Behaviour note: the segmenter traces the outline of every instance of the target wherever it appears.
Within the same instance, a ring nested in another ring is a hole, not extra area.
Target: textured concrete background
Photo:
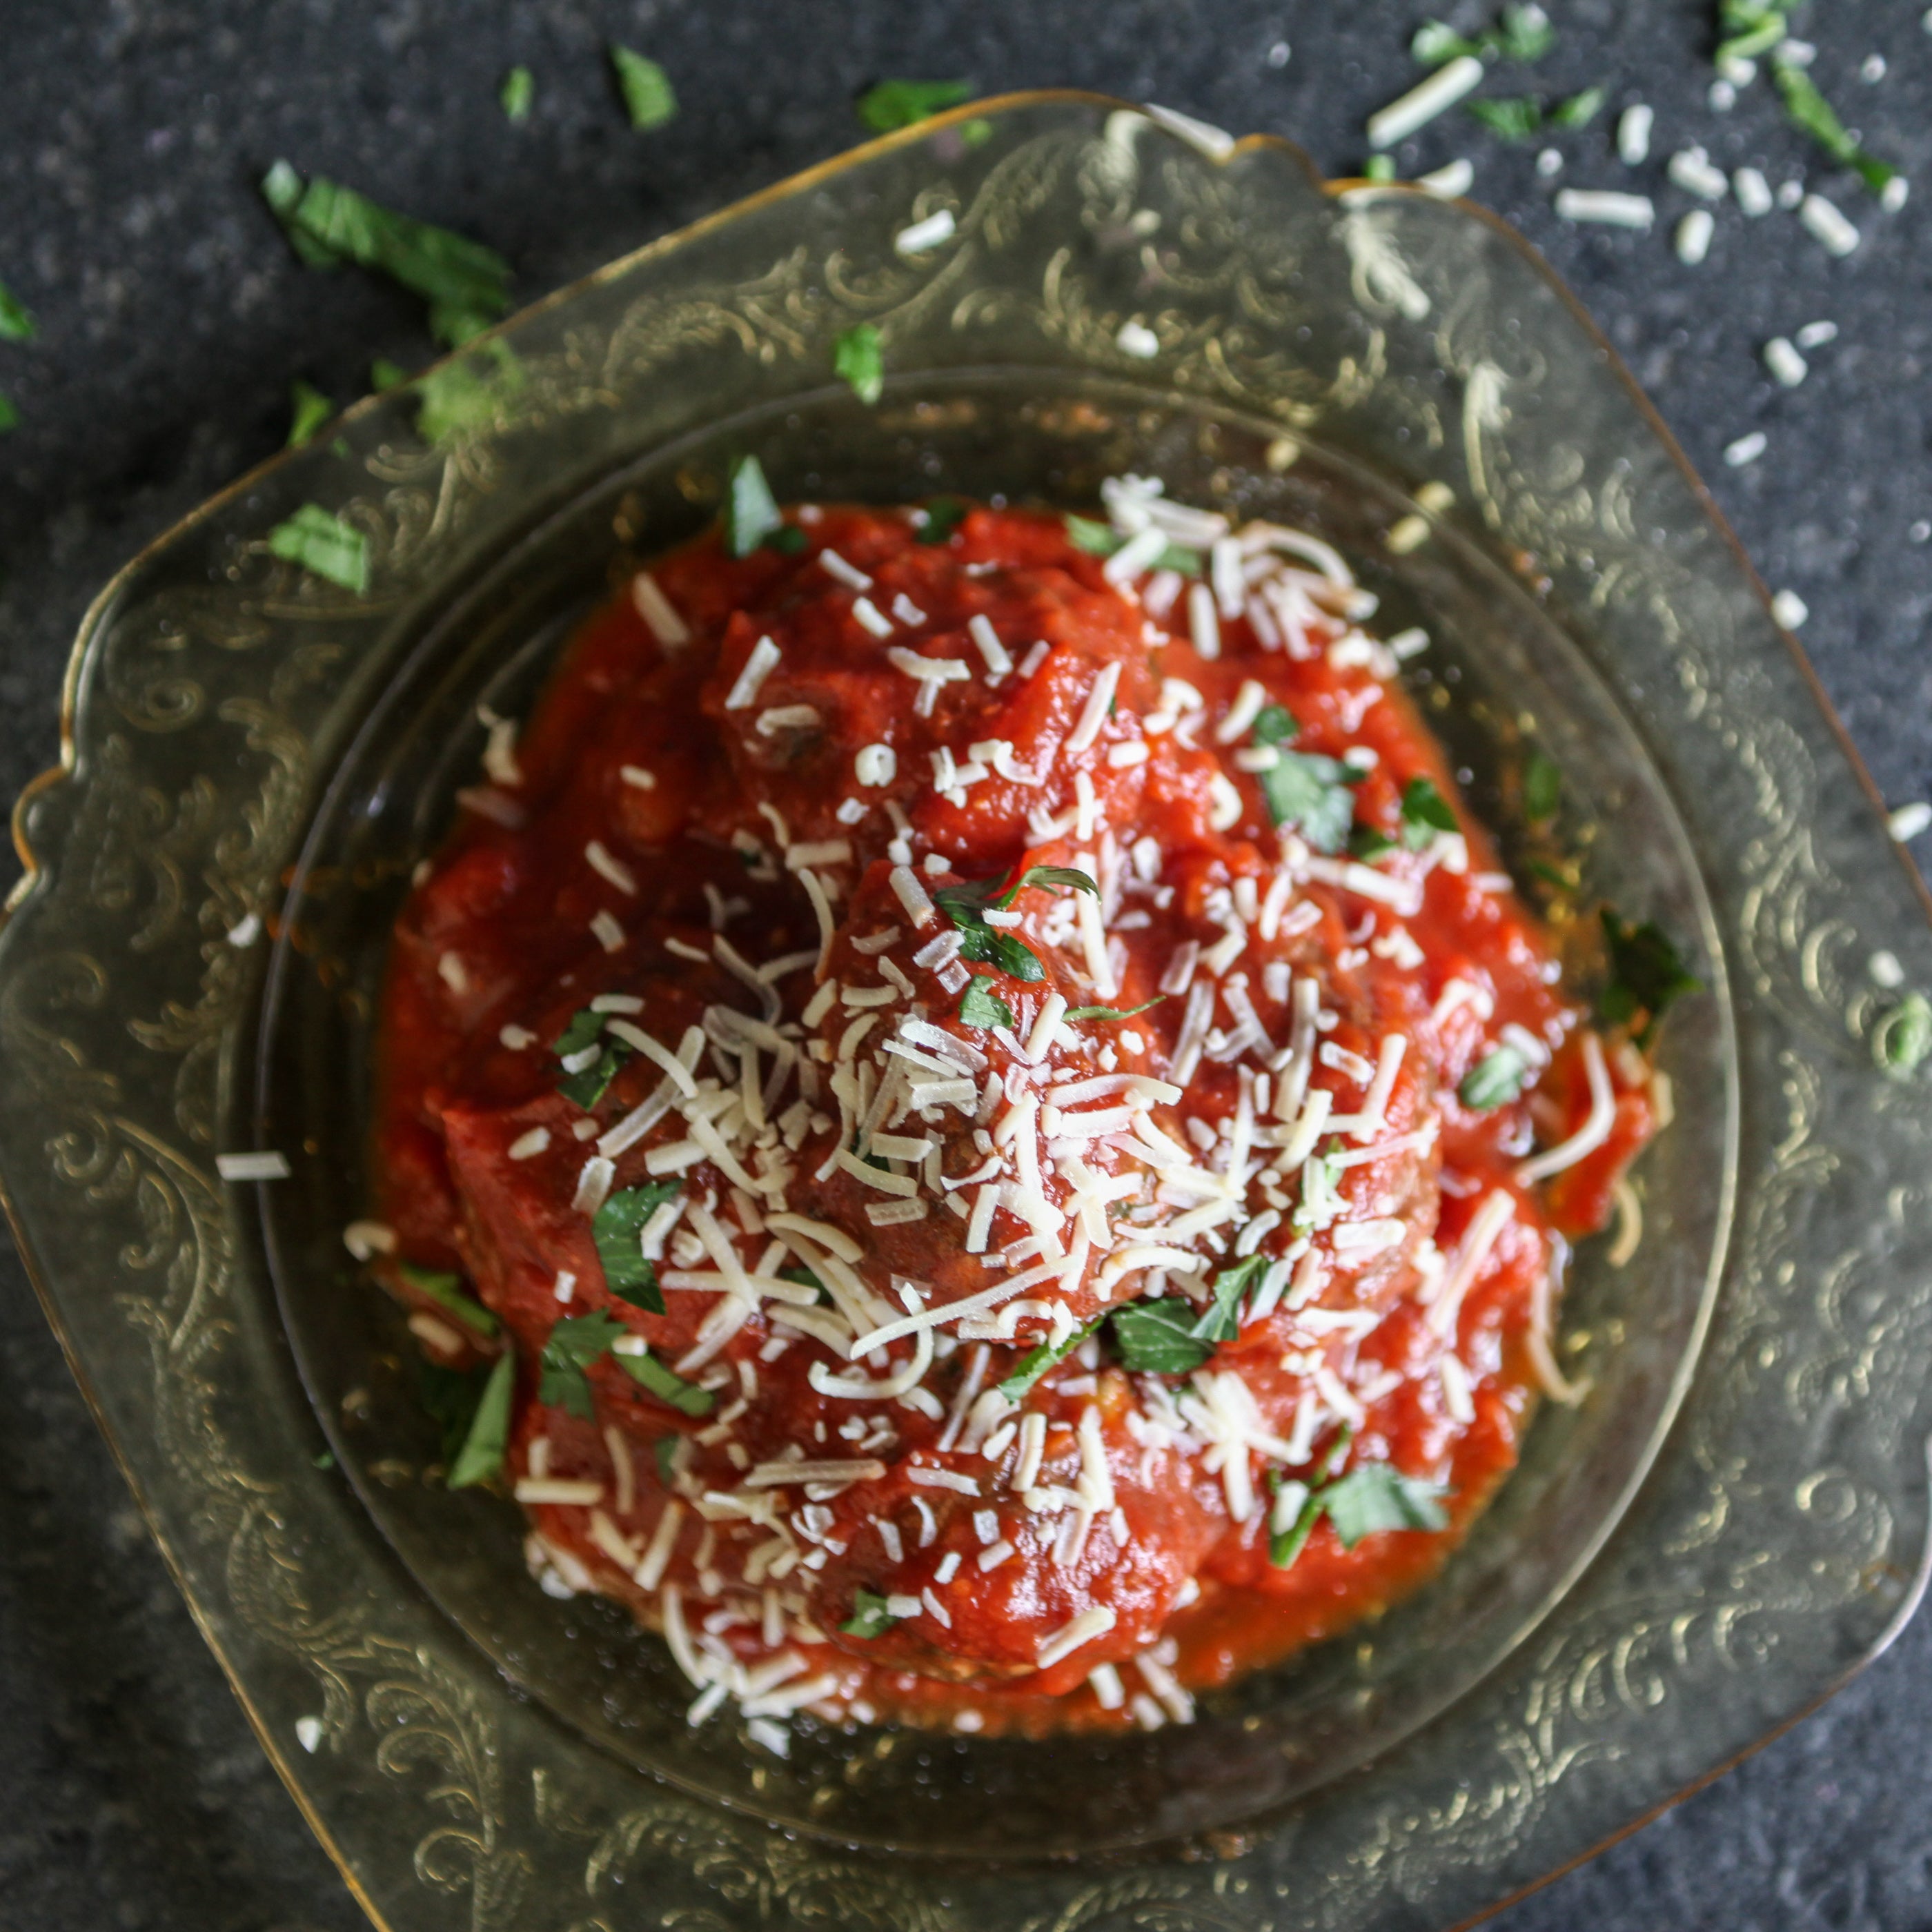
[[[0,796],[54,758],[56,704],[68,644],[88,598],[122,559],[282,440],[292,376],[350,398],[376,354],[416,366],[430,355],[416,303],[360,274],[306,272],[285,249],[252,184],[277,154],[494,244],[515,264],[520,300],[850,143],[854,91],[880,76],[970,76],[983,91],[1070,82],[1163,102],[1230,128],[1287,133],[1335,172],[1360,164],[1362,118],[1417,77],[1405,46],[1428,0],[1264,5],[1258,0],[1044,0],[997,9],[964,0],[9,0],[0,142],[0,274],[38,316],[38,342],[0,346],[0,384],[23,420],[0,444]],[[1932,40],[1921,0],[1846,0],[1800,9],[1821,82],[1870,143],[1917,177],[1920,192],[1890,218],[1789,129],[1762,81],[1721,114],[1707,104],[1712,7],[1693,0],[1547,0],[1560,44],[1535,75],[1499,72],[1486,92],[1610,90],[1611,111],[1553,143],[1567,164],[1554,180],[1458,112],[1402,152],[1405,172],[1470,154],[1479,198],[1520,225],[1591,306],[1704,474],[1766,579],[1810,604],[1804,640],[1863,755],[1894,803],[1932,791]],[[11,1253],[0,1243],[0,1923],[7,1930],[354,1928],[364,1922],[262,1758],[125,1498]],[[1932,1623],[1927,1621],[1825,1712],[1655,1825],[1503,1916],[1507,1928],[1824,1928],[1922,1932],[1932,1923]],[[1690,200],[1664,182],[1664,158],[1687,141],[1826,190],[1866,231],[1858,254],[1834,262],[1784,214],[1748,224],[1726,203],[1706,263],[1680,266],[1668,234]],[[640,136],[626,126],[602,58],[609,39],[625,39],[668,67],[684,104],[675,127]],[[1550,205],[1564,182],[1651,191],[1666,219],[1653,236],[1564,228]],[[1840,325],[1801,388],[1778,389],[1758,360],[1765,340],[1822,319]],[[1613,158],[1614,110],[1640,98],[1658,110],[1654,158],[1633,172]],[[496,105],[502,74],[520,62],[537,77],[532,119],[512,128]],[[1723,448],[1761,428],[1769,447],[1748,468],[1726,468]],[[1487,0],[1455,0],[1442,10],[1465,29],[1482,24]]]

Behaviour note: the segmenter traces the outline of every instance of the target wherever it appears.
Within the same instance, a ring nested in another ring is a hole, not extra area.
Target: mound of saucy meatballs
[[[454,833],[418,875],[397,926],[383,1009],[374,1206],[349,1240],[409,1306],[446,1425],[448,1482],[499,1484],[524,1508],[532,1572],[551,1593],[603,1592],[659,1631],[693,1686],[693,1722],[725,1708],[778,1751],[795,1717],[1021,1732],[1189,1721],[1196,1694],[1369,1616],[1434,1570],[1508,1470],[1538,1396],[1574,1400],[1551,1328],[1567,1241],[1595,1230],[1659,1117],[1661,1085],[1625,1030],[1592,1025],[1396,676],[1426,637],[1371,634],[1376,599],[1318,538],[1181,506],[1143,478],[1110,482],[1104,521],[941,501],[920,508],[774,505],[748,462],[722,526],[635,573],[579,633],[526,720],[496,717]]]

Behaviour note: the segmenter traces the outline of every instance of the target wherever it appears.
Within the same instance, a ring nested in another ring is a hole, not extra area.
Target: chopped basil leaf
[[[962,993],[958,1011],[962,1024],[986,1030],[997,1026],[1012,1027],[1017,1023],[1012,1010],[998,994],[991,980],[975,977]]]
[[[1555,33],[1541,8],[1531,3],[1504,6],[1500,26],[1487,30],[1475,39],[1467,38],[1440,21],[1429,20],[1415,33],[1409,45],[1412,58],[1427,65],[1439,66],[1454,58],[1471,56],[1486,60],[1497,58],[1528,64],[1540,58],[1554,45]]]
[[[1106,524],[1068,514],[1064,519],[1069,537],[1076,548],[1092,555],[1109,556],[1128,540]],[[1171,542],[1148,567],[1151,569],[1168,568],[1190,577],[1198,576],[1203,569],[1199,553]]]
[[[359,596],[367,592],[370,571],[368,541],[362,533],[311,502],[302,506],[295,515],[270,531],[267,544],[272,554]]]
[[[1364,178],[1370,182],[1384,184],[1392,182],[1397,178],[1396,165],[1393,158],[1385,154],[1376,154],[1369,157],[1364,164],[1362,171]]]
[[[1069,890],[1082,891],[1097,898],[1100,896],[1098,885],[1088,874],[1074,868],[1036,866],[1029,868],[990,902],[1002,910],[1010,908],[1020,891],[1030,887],[1060,886]]]
[[[1463,1078],[1458,1088],[1458,1096],[1464,1106],[1474,1111],[1490,1111],[1520,1096],[1528,1066],[1522,1054],[1515,1048],[1504,1044],[1494,1048]]]
[[[458,346],[505,314],[509,307],[508,264],[495,251],[452,231],[400,214],[320,176],[304,184],[290,164],[278,160],[262,181],[262,190],[301,257],[312,266],[332,267],[346,260],[386,274],[428,302],[430,330],[446,346]]]
[[[29,310],[4,284],[0,284],[0,340],[23,341],[32,339],[36,332],[36,326]]]
[[[298,379],[290,386],[292,422],[286,447],[301,447],[310,442],[336,412],[332,399],[304,380]]]
[[[487,346],[494,368],[476,356],[454,359],[424,375],[418,386],[421,401],[417,421],[418,432],[427,443],[440,445],[495,428],[501,421],[505,406],[524,389],[525,379],[522,367],[508,344],[499,340]]]
[[[889,1611],[887,1598],[860,1588],[855,1593],[853,1615],[838,1626],[842,1633],[867,1640],[876,1638],[895,1626],[898,1620]]]
[[[1297,1234],[1307,1234],[1319,1226],[1326,1226],[1340,1205],[1339,1184],[1342,1168],[1330,1156],[1312,1156],[1304,1162],[1301,1172],[1301,1198],[1292,1216],[1291,1226]]]
[[[572,1057],[588,1048],[602,1033],[606,1016],[587,1006],[576,1012],[554,1044],[553,1052],[560,1059]]]
[[[1562,771],[1555,761],[1540,751],[1532,751],[1525,765],[1522,779],[1524,811],[1532,822],[1545,822],[1556,817],[1561,802]]]
[[[858,98],[855,110],[862,124],[875,133],[886,134],[911,125],[972,98],[973,83],[966,80],[925,81],[908,80],[886,80],[875,84]]]
[[[1360,1466],[1322,1489],[1318,1498],[1345,1548],[1352,1550],[1367,1535],[1380,1532],[1406,1529],[1438,1531],[1448,1526],[1448,1518],[1440,1502],[1446,1491],[1442,1485],[1406,1475],[1389,1463],[1373,1463]]]
[[[1506,140],[1524,141],[1534,136],[1541,128],[1543,116],[1538,101],[1530,97],[1473,100],[1465,104],[1466,111]]]
[[[1768,51],[1787,37],[1788,28],[1786,6],[1768,0],[1720,0],[1718,17],[1726,36],[1716,47],[1714,58],[1721,67],[1738,60],[1750,58]]]
[[[459,1370],[424,1358],[418,1363],[418,1397],[422,1407],[441,1428],[440,1459],[447,1470],[454,1466],[470,1432],[487,1383],[496,1365],[482,1363]]]
[[[1270,1540],[1270,1562],[1274,1568],[1291,1568],[1306,1542],[1322,1511],[1322,1488],[1333,1469],[1344,1458],[1352,1441],[1352,1428],[1344,1424],[1310,1470],[1303,1502],[1294,1522],[1287,1529],[1274,1532]],[[1278,1495],[1282,1480],[1279,1472],[1272,1468],[1268,1472],[1271,1489]]]
[[[652,1444],[653,1454],[661,1484],[668,1489],[673,1486],[675,1472],[675,1460],[681,1438],[675,1434],[657,1438]]]
[[[660,64],[620,44],[611,44],[608,52],[632,129],[645,132],[669,123],[677,114],[678,104],[667,74]]]
[[[1010,932],[992,927],[984,918],[986,908],[1008,908],[1021,890],[1030,886],[1061,886],[1098,895],[1098,887],[1087,874],[1070,868],[1036,866],[1006,885],[998,878],[938,889],[932,896],[934,903],[962,935],[959,956],[970,962],[994,965],[1022,982],[1036,982],[1045,979],[1044,968],[1036,956]]]
[[[585,1370],[609,1352],[613,1344],[628,1332],[609,1312],[600,1310],[589,1316],[560,1319],[554,1325],[542,1352],[539,1399],[545,1403],[560,1405],[582,1419],[590,1420],[594,1410]]]
[[[1126,1019],[1147,1010],[1164,1000],[1167,994],[1156,994],[1154,998],[1126,1010],[1103,1005],[1070,1008],[1063,1018],[1072,1021],[1088,1021],[1106,1023]]]
[[[398,1272],[409,1286],[434,1300],[447,1312],[475,1332],[487,1338],[496,1336],[500,1324],[496,1315],[462,1289],[461,1277],[456,1273],[428,1270],[405,1262],[398,1264]]]
[[[838,335],[834,344],[834,374],[848,384],[860,402],[868,405],[877,403],[882,392],[884,368],[880,332],[875,325],[862,322]]]
[[[972,507],[966,500],[956,496],[944,496],[929,500],[925,506],[927,521],[919,530],[917,540],[922,544],[934,544],[948,541]]]
[[[501,1472],[508,1443],[516,1372],[514,1354],[506,1349],[489,1372],[460,1450],[445,1477],[446,1488],[468,1487]]]
[[[712,1391],[683,1380],[652,1354],[614,1354],[613,1359],[648,1392],[686,1414],[695,1418],[710,1414],[716,1404]]]
[[[740,559],[748,556],[770,533],[781,527],[782,520],[776,501],[757,458],[748,454],[734,461],[728,476],[725,519],[726,548],[731,556]]]
[[[1552,125],[1569,129],[1579,128],[1588,124],[1601,110],[1606,99],[1606,91],[1599,86],[1586,88],[1562,101],[1552,110],[1549,118]]]
[[[1370,863],[1395,848],[1395,841],[1378,829],[1362,823],[1352,825],[1348,837],[1347,848],[1349,856],[1360,862]]]
[[[1412,850],[1426,849],[1438,832],[1454,833],[1460,829],[1454,811],[1430,777],[1418,776],[1409,781],[1403,791],[1400,806],[1404,843]]]
[[[820,1303],[829,1301],[830,1298],[823,1282],[812,1270],[801,1264],[794,1264],[778,1270],[778,1278],[815,1289]]]
[[[1790,120],[1837,161],[1856,170],[1873,194],[1880,193],[1898,173],[1896,168],[1868,154],[1855,140],[1804,68],[1786,61],[1773,58],[1772,72]]]
[[[1098,1329],[1105,1316],[1100,1314],[1058,1342],[1042,1343],[1028,1352],[1007,1377],[997,1385],[998,1394],[1016,1402],[1026,1396],[1048,1370],[1065,1359]]]
[[[1278,749],[1276,764],[1256,775],[1272,820],[1276,826],[1294,825],[1310,847],[1325,854],[1337,854],[1345,849],[1354,814],[1354,800],[1347,768],[1339,761],[1319,754]]]
[[[1201,1340],[1216,1343],[1232,1340],[1238,1333],[1240,1298],[1268,1263],[1265,1257],[1256,1253],[1220,1270],[1213,1285],[1211,1303],[1194,1324],[1190,1334]]]
[[[1886,1072],[1901,1078],[1911,1075],[1932,1052],[1932,1003],[1916,991],[1906,994],[1876,1024],[1871,1036],[1875,1063]]]
[[[592,1222],[593,1238],[610,1292],[619,1298],[654,1314],[667,1312],[653,1263],[641,1254],[641,1231],[659,1208],[677,1196],[682,1183],[672,1180],[656,1181],[612,1192],[598,1210]]]
[[[1294,740],[1299,734],[1299,723],[1286,707],[1278,704],[1269,704],[1258,712],[1250,728],[1252,738],[1257,745],[1279,746]]]
[[[1600,1016],[1612,1024],[1628,1024],[1641,1014],[1643,1024],[1635,1036],[1640,1046],[1648,1045],[1668,1008],[1679,996],[1702,989],[1703,982],[1688,970],[1672,940],[1654,922],[1626,923],[1608,906],[1600,913],[1609,951],[1611,976],[1598,1004]]]
[[[410,379],[408,371],[388,358],[378,357],[372,361],[370,370],[370,382],[372,392],[380,394],[406,385]]]
[[[521,124],[528,119],[534,100],[534,79],[528,66],[518,65],[512,68],[505,77],[498,97],[503,114],[513,124]]]
[[[632,1050],[626,1042],[614,1040],[606,1042],[596,1060],[589,1066],[560,1081],[556,1091],[586,1113],[595,1109],[618,1072],[632,1056]]]
[[[1528,64],[1540,59],[1555,45],[1556,34],[1542,8],[1531,0],[1523,0],[1523,3],[1504,5],[1500,27],[1484,36],[1485,41],[1504,59]]]
[[[1409,48],[1413,59],[1432,66],[1441,65],[1454,58],[1470,56],[1480,58],[1486,50],[1481,44],[1468,38],[1440,21],[1426,21],[1412,37]]]
[[[1112,1334],[1125,1366],[1132,1372],[1175,1375],[1187,1373],[1205,1363],[1214,1353],[1214,1346],[1194,1334],[1197,1311],[1183,1298],[1170,1298],[1136,1303],[1115,1312],[1111,1318]]]
[[[795,526],[782,525],[766,535],[760,547],[779,554],[794,555],[804,550],[809,540],[803,528]]]

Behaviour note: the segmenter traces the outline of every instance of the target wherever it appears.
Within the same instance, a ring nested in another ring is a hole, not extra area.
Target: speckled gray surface
[[[304,272],[284,249],[251,183],[278,154],[490,242],[509,255],[526,298],[848,143],[854,89],[880,75],[970,75],[983,90],[1065,82],[1162,101],[1234,129],[1286,132],[1338,172],[1360,162],[1362,118],[1415,77],[1404,43],[1427,5],[1043,0],[1022,9],[895,0],[533,0],[455,8],[371,0],[11,0],[0,151],[0,274],[39,316],[38,342],[0,346],[0,382],[23,421],[0,445],[0,794],[9,794],[55,756],[56,701],[68,644],[88,597],[123,558],[280,441],[292,376],[351,397],[374,355],[428,358],[413,304],[362,277]],[[1711,12],[1700,0],[1548,0],[1559,45],[1535,74],[1498,73],[1488,92],[1608,87],[1612,107],[1588,129],[1558,136],[1558,177],[1455,115],[1401,152],[1405,172],[1470,154],[1479,198],[1520,225],[1592,308],[1708,481],[1764,576],[1810,606],[1804,640],[1858,748],[1892,802],[1932,794],[1932,41],[1921,0],[1856,0],[1799,15],[1820,49],[1815,72],[1854,125],[1922,184],[1904,212],[1888,217],[1788,130],[1762,81],[1723,114],[1707,104]],[[264,1761],[130,1508],[9,1248],[0,1248],[0,1926],[38,1932],[180,1927],[207,1932],[356,1928],[364,1922]],[[1932,1623],[1922,1619],[1850,1690],[1737,1772],[1497,1921],[1506,1928],[1824,1928],[1911,1932],[1932,1924]],[[1664,183],[1664,158],[1690,140],[1781,182],[1804,175],[1855,215],[1867,238],[1849,260],[1833,262],[1783,213],[1749,223],[1727,202],[1704,265],[1679,266],[1668,236],[1690,200]],[[612,37],[660,58],[685,103],[676,126],[646,136],[626,128],[601,62]],[[1563,182],[1651,191],[1664,218],[1652,236],[1564,228],[1550,208]],[[1765,340],[1824,319],[1840,326],[1802,388],[1778,389],[1758,359]],[[1640,98],[1658,110],[1654,160],[1627,171],[1611,152],[1614,109]],[[501,75],[518,62],[535,70],[536,112],[512,129],[495,104]],[[1755,428],[1768,438],[1757,462],[1728,468],[1724,446]],[[1443,10],[1466,28],[1485,16],[1466,1]]]

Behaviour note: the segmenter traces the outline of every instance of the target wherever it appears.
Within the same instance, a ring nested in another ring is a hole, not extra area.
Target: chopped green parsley
[[[516,1372],[514,1354],[507,1349],[497,1360],[484,1379],[459,1449],[446,1475],[446,1486],[452,1490],[472,1486],[501,1472],[508,1443]]]
[[[1703,982],[1689,970],[1673,942],[1654,922],[1631,923],[1623,921],[1612,908],[1605,906],[1600,914],[1610,957],[1610,978],[1598,1003],[1600,1016],[1613,1025],[1642,1021],[1634,1035],[1640,1046],[1648,1046],[1667,1009],[1680,996],[1702,989]]]
[[[1504,1044],[1496,1048],[1466,1075],[1458,1087],[1458,1096],[1464,1106],[1474,1111],[1490,1111],[1520,1096],[1528,1066],[1522,1054],[1515,1048]]]
[[[962,80],[931,81],[898,79],[880,81],[859,97],[855,108],[861,123],[874,133],[886,134],[912,125],[971,99],[974,91],[971,82]]]
[[[848,383],[860,400],[868,406],[877,403],[882,392],[884,368],[880,332],[874,324],[861,323],[838,335],[834,344],[834,374]]]
[[[363,533],[311,502],[270,532],[267,542],[270,553],[358,596],[366,593],[370,578],[368,544]]]
[[[335,406],[328,397],[304,380],[298,379],[291,385],[291,425],[286,446],[300,447],[312,440],[335,412]]]
[[[887,1598],[860,1588],[855,1593],[853,1615],[838,1626],[842,1633],[868,1640],[877,1637],[895,1626],[898,1619],[889,1611]]]
[[[512,68],[505,76],[498,97],[504,116],[514,124],[520,124],[528,120],[534,100],[534,79],[530,68],[521,64]]]
[[[611,44],[608,53],[632,129],[646,132],[668,124],[676,116],[678,105],[674,89],[662,66],[620,44]]]
[[[608,1289],[619,1298],[652,1313],[662,1315],[667,1311],[653,1263],[641,1253],[641,1232],[659,1209],[677,1196],[682,1184],[675,1180],[662,1180],[614,1192],[606,1198],[593,1217],[592,1233]]]
[[[726,479],[725,540],[728,553],[735,559],[749,556],[768,536],[783,526],[777,503],[756,456],[747,454],[734,460]]]
[[[387,275],[428,302],[431,332],[448,347],[459,346],[506,313],[509,306],[508,264],[493,250],[448,230],[398,214],[320,176],[306,183],[286,160],[278,160],[262,181],[262,192],[301,258],[314,266],[333,268],[346,261]]]

